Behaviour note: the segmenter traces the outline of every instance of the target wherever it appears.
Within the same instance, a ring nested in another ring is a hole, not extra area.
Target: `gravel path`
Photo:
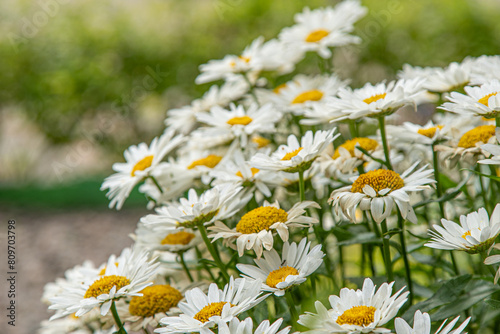
[[[44,212],[6,208],[0,208],[0,217],[2,224],[0,235],[1,244],[0,257],[1,279],[0,290],[0,332],[7,334],[35,334],[41,320],[49,318],[52,313],[47,310],[47,306],[40,301],[44,285],[64,275],[65,270],[81,263],[86,259],[91,260],[97,265],[107,260],[110,254],[119,254],[124,247],[129,246],[132,242],[128,235],[134,231],[137,221],[147,211],[138,209],[130,210],[124,210],[117,212],[112,210],[106,211]],[[7,298],[8,286],[7,279],[6,228],[8,219],[16,219],[16,247],[17,264],[16,300],[17,316],[15,328],[8,325],[6,306],[10,302]]]

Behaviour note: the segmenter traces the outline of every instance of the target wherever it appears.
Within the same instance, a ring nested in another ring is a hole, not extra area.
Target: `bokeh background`
[[[87,258],[99,263],[131,243],[128,235],[145,211],[145,199],[134,192],[121,212],[107,210],[108,201],[99,188],[104,177],[110,174],[112,162],[121,161],[124,148],[142,141],[148,142],[162,131],[165,114],[168,109],[181,106],[202,95],[210,85],[194,85],[199,65],[228,53],[237,54],[256,37],[262,35],[269,39],[275,37],[283,27],[293,25],[293,15],[307,5],[312,8],[333,5],[338,1],[258,0],[79,0],[13,0],[0,2],[0,212],[2,224],[1,239],[4,246],[7,219],[16,219],[18,255],[18,315],[16,328],[7,327],[2,312],[0,328],[7,328],[8,333],[34,333],[40,321],[49,317],[46,307],[39,301],[44,283],[63,275],[64,271]],[[361,45],[337,49],[334,58],[335,68],[342,77],[351,79],[354,86],[393,78],[404,63],[423,66],[444,66],[453,61],[461,61],[467,56],[500,54],[500,0],[362,0],[369,9],[369,15],[358,23],[356,33],[364,39]],[[299,69],[314,72],[316,58],[307,56]],[[6,293],[2,282],[1,307],[6,303]]]

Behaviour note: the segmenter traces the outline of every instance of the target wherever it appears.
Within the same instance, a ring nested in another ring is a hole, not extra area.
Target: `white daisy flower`
[[[188,197],[179,199],[179,202],[172,202],[156,209],[156,214],[150,214],[141,218],[141,222],[147,225],[151,224],[153,228],[165,230],[169,229],[175,230],[179,227],[190,228],[194,228],[200,223],[207,225],[217,219],[223,219],[231,216],[249,201],[249,197],[242,198],[238,194],[242,188],[233,184],[216,186],[206,191],[198,196],[195,189],[188,190]]]
[[[333,180],[328,177],[326,177],[321,168],[321,164],[316,162],[312,164],[311,168],[304,172],[303,177],[304,182],[310,182],[315,192],[317,198],[323,198],[329,194],[329,186],[335,188]],[[274,178],[273,183],[278,186],[285,188],[284,190],[288,193],[300,193],[300,178],[298,173],[274,172]]]
[[[447,98],[450,102],[445,103],[438,108],[463,115],[480,116],[487,118],[496,118],[500,113],[500,92],[500,81],[495,80],[476,87],[468,86],[464,88],[466,94],[462,94],[457,92],[452,92]]]
[[[228,81],[232,81],[236,79],[241,75],[246,75],[253,84],[258,77],[259,72],[264,71],[276,71],[280,74],[285,74],[294,70],[295,64],[301,60],[303,56],[303,52],[299,49],[291,47],[277,40],[271,40],[265,43],[263,37],[259,37],[252,42],[242,53],[240,56],[234,55],[226,55],[222,60],[211,60],[206,64],[200,65],[201,74],[195,80],[196,84],[201,84],[221,79]]]
[[[451,250],[462,250],[467,252],[473,254],[487,250],[494,242],[500,231],[500,204],[497,204],[490,219],[486,210],[482,207],[476,212],[469,213],[467,216],[463,215],[460,216],[460,225],[445,219],[441,219],[442,227],[438,225],[432,225],[437,232],[429,230],[432,241],[425,244],[425,246],[438,249]]]
[[[130,330],[135,331],[150,327],[155,328],[159,325],[160,321],[168,315],[177,315],[180,311],[178,305],[180,301],[184,299],[182,292],[178,289],[168,284],[157,284],[146,287],[141,292],[143,296],[136,296],[131,299],[129,304],[123,305],[123,309],[118,308],[118,312],[123,311],[124,315],[122,318],[123,322],[127,322]]]
[[[491,156],[487,159],[479,160],[478,163],[485,164],[496,165],[500,165],[500,145],[486,144],[481,146],[481,149],[491,154],[493,156]],[[495,131],[495,135],[497,143],[500,143],[500,128],[496,128]]]
[[[500,80],[500,55],[489,56],[483,55],[473,60],[473,68],[471,78],[471,85],[481,85],[494,80]]]
[[[355,223],[356,218],[355,213],[358,207],[362,210],[370,210],[375,222],[380,223],[390,215],[395,203],[396,203],[403,217],[413,223],[417,223],[417,218],[410,203],[410,198],[407,192],[415,192],[430,188],[428,185],[436,181],[428,177],[433,173],[433,169],[427,169],[427,165],[415,171],[414,170],[418,164],[418,162],[409,167],[402,175],[390,170],[380,169],[362,174],[356,178],[351,186],[344,187],[333,191],[330,197],[329,202],[334,206],[338,215],[340,208],[345,215]]]
[[[274,248],[269,251],[265,251],[262,258],[253,260],[257,266],[244,264],[236,264],[237,268],[246,278],[255,280],[256,279],[262,281],[262,290],[274,293],[277,296],[283,296],[287,289],[295,285],[299,285],[306,281],[307,276],[313,273],[323,262],[323,258],[325,254],[321,251],[321,245],[318,245],[310,250],[311,242],[307,242],[307,238],[303,238],[299,244],[285,242],[282,251],[282,258]]]
[[[117,163],[113,164],[113,170],[118,172],[106,178],[101,186],[101,190],[109,189],[107,196],[111,201],[108,207],[120,209],[134,187],[140,182],[150,175],[155,168],[164,158],[167,154],[179,145],[186,139],[181,135],[174,136],[174,131],[166,131],[162,136],[154,138],[148,147],[144,142],[137,145],[130,146],[124,153],[126,163]]]
[[[92,281],[100,272],[100,268],[96,268],[96,267],[92,261],[87,260],[81,264],[76,266],[65,271],[64,278],[58,278],[53,282],[47,283],[44,287],[44,291],[41,300],[46,304],[50,305],[50,299],[57,296],[65,291],[66,288],[75,284],[75,283]]]
[[[338,93],[339,98],[330,98],[326,106],[335,110],[342,111],[342,116],[337,117],[334,121],[339,121],[348,119],[353,120],[360,119],[366,117],[377,117],[389,115],[393,113],[405,105],[415,103],[415,97],[422,93],[422,79],[416,77],[416,79],[392,81],[387,84],[381,83],[374,85],[367,83],[361,88],[353,90],[349,88],[340,89]]]
[[[231,229],[218,220],[209,230],[214,233],[208,237],[212,237],[214,241],[223,237],[225,245],[233,245],[235,240],[239,256],[243,256],[245,250],[253,249],[259,259],[262,255],[263,249],[270,250],[273,248],[274,240],[273,236],[277,233],[284,242],[288,241],[289,235],[289,227],[309,227],[313,224],[319,222],[316,218],[304,216],[305,208],[320,208],[317,203],[310,201],[301,202],[297,203],[287,212],[281,209],[278,202],[271,204],[264,200],[264,205],[250,211],[243,215],[235,228]]]
[[[431,92],[440,93],[452,91],[456,89],[461,88],[469,84],[471,78],[473,62],[470,58],[466,58],[462,63],[452,62],[446,68],[436,67],[428,67],[424,68],[418,67],[412,67],[411,65],[405,64],[402,71],[397,76],[401,78],[408,79],[419,77],[424,78],[423,87],[424,88]]]
[[[484,261],[485,264],[488,265],[492,265],[500,262],[500,255],[490,255],[492,256],[488,256]],[[494,279],[494,283],[497,284],[497,283],[500,278],[500,267],[499,267],[495,275]],[[492,246],[488,252],[489,252],[493,249],[500,250],[500,244],[496,244]]]
[[[495,135],[496,130],[495,125],[480,125],[468,131],[459,133],[455,132],[451,132],[452,135],[450,140],[443,144],[436,145],[434,150],[443,152],[442,158],[446,160],[451,164],[454,164],[460,158],[465,157],[475,163],[478,155],[490,155],[481,148],[487,144],[497,144],[497,139]],[[491,145],[486,147],[491,148]]]
[[[290,111],[298,115],[303,114],[305,109],[325,102],[327,98],[335,96],[339,89],[347,86],[347,81],[340,80],[335,74],[329,75],[324,75],[308,76],[299,74],[292,80],[280,86],[276,89],[269,99],[278,107],[285,111]]]
[[[265,320],[258,325],[254,332],[253,327],[253,319],[249,317],[244,320],[240,322],[237,318],[233,318],[229,323],[223,321],[219,321],[218,326],[218,334],[289,334],[291,327],[289,326],[285,328],[278,332],[279,329],[283,321],[283,318],[278,319],[271,325],[269,320]]]
[[[333,52],[328,48],[361,42],[360,38],[349,34],[354,30],[353,24],[367,14],[367,9],[361,5],[359,0],[346,0],[341,2],[334,8],[329,7],[312,10],[306,7],[302,13],[296,14],[294,19],[296,23],[294,26],[283,29],[279,36],[281,40],[300,50],[317,52],[322,58],[330,58]]]
[[[401,307],[407,300],[408,292],[402,292],[403,288],[391,296],[394,283],[383,283],[377,291],[371,279],[366,278],[364,282],[362,290],[354,290],[346,288],[341,289],[339,296],[333,295],[329,297],[329,301],[332,308],[328,311],[319,300],[315,304],[317,314],[309,313],[300,316],[298,323],[310,329],[307,333],[348,333],[352,334],[361,333],[390,333],[390,330],[380,327],[384,325],[395,316]]]
[[[211,283],[207,295],[199,288],[195,288],[186,292],[185,295],[186,301],[178,304],[182,314],[175,317],[166,317],[161,320],[161,324],[165,326],[154,330],[158,333],[187,333],[198,332],[204,334],[212,334],[211,328],[222,322],[229,322],[239,314],[255,306],[269,295],[260,295],[260,281],[254,281],[250,282],[244,279],[235,280],[232,276],[229,283],[225,286],[223,290],[219,289],[215,283]]]
[[[184,252],[198,245],[201,241],[201,237],[198,232],[188,228],[168,229],[162,232],[160,228],[153,229],[150,224],[149,226],[139,221],[135,234],[131,235],[132,239],[135,241],[137,246],[153,251],[166,251],[178,253],[179,252]]]
[[[213,185],[216,185],[230,183],[249,188],[247,191],[255,192],[256,198],[264,196],[269,197],[272,195],[268,186],[274,183],[275,174],[267,171],[262,171],[256,168],[250,166],[249,161],[246,161],[241,151],[238,150],[233,153],[233,159],[224,164],[221,169],[210,172],[210,176],[214,177]]]
[[[95,275],[93,283],[85,282],[75,283],[64,292],[50,300],[52,304],[49,308],[64,311],[58,315],[74,314],[78,317],[83,315],[95,308],[98,307],[102,316],[108,314],[113,301],[126,297],[141,296],[140,291],[152,284],[149,280],[155,273],[159,265],[155,260],[149,260],[149,255],[146,251],[126,248],[122,253],[118,264],[115,263],[116,259],[114,256],[109,259],[104,271],[103,275]]]
[[[414,315],[413,327],[410,326],[404,319],[400,318],[395,318],[395,326],[396,334],[431,334],[431,319],[428,313],[423,313],[419,310],[417,310]],[[467,318],[460,326],[455,329],[452,329],[458,321],[461,316],[458,316],[450,322],[446,327],[444,327],[447,321],[446,319],[434,334],[462,334],[464,329],[468,324],[471,318]]]
[[[225,83],[221,86],[214,85],[210,87],[208,91],[200,98],[192,101],[190,105],[172,109],[167,112],[167,117],[164,122],[166,126],[179,132],[186,135],[190,133],[197,125],[197,114],[209,111],[213,106],[224,107],[229,106],[229,103],[240,99],[248,92],[249,86],[242,77],[241,79]]]
[[[275,125],[282,117],[282,114],[275,109],[270,103],[260,107],[256,103],[252,103],[246,110],[242,105],[238,105],[230,104],[230,110],[217,107],[212,108],[209,113],[202,113],[197,116],[198,121],[210,126],[198,129],[210,137],[211,132],[218,136],[223,136],[227,138],[238,138],[241,147],[245,147],[248,142],[248,137],[255,134],[272,133],[276,132]],[[204,140],[211,140],[207,138]]]
[[[335,175],[338,170],[343,174],[352,173],[355,168],[371,160],[370,158],[365,155],[362,151],[358,150],[358,147],[364,149],[373,156],[373,155],[377,156],[376,151],[381,151],[383,156],[383,152],[382,147],[376,139],[365,137],[357,137],[345,141],[345,142],[337,147],[332,155],[323,154],[321,161],[322,166],[326,173],[331,176]]]
[[[81,317],[77,317],[71,314],[64,317],[55,319],[51,321],[49,320],[45,320],[41,322],[39,330],[36,332],[39,334],[58,334],[62,333],[81,334],[93,334],[94,330],[98,330],[110,319],[103,319],[97,310],[88,313]]]
[[[173,199],[176,199],[183,195],[188,189],[192,187],[194,182],[201,177],[202,173],[196,169],[187,169],[185,166],[175,162],[162,162],[151,172],[151,176],[156,180],[154,181],[150,178],[146,179],[144,183],[140,185],[139,192],[144,194],[150,201],[147,208],[151,209]]]
[[[447,133],[451,131],[450,125],[437,125],[430,119],[424,126],[409,122],[405,122],[400,126],[387,125],[386,129],[388,133],[396,139],[409,143],[414,143],[424,145],[431,145],[439,141],[447,139]]]
[[[303,119],[300,120],[299,123],[305,125],[320,125],[330,123],[340,117],[344,115],[342,111],[338,110],[328,107],[326,101],[318,103],[307,103],[310,104],[307,108],[303,108],[302,113]]]
[[[177,177],[187,180],[191,175],[195,180],[200,179],[206,185],[210,184],[212,179],[209,175],[209,173],[220,168],[228,161],[232,159],[233,152],[238,148],[238,142],[234,141],[230,146],[224,146],[212,147],[218,145],[212,136],[208,142],[206,137],[198,137],[195,131],[191,137],[188,144],[182,147],[176,159],[170,159],[169,162],[174,168],[172,168],[173,177]],[[232,140],[231,136],[223,140],[226,144]],[[211,147],[210,150],[205,150],[206,147]],[[201,144],[202,139],[205,143]],[[192,187],[192,180],[190,187]]]
[[[250,162],[253,167],[265,170],[283,171],[291,173],[308,170],[314,161],[316,160],[332,141],[340,135],[338,134],[334,136],[335,128],[328,131],[316,131],[313,136],[313,131],[307,131],[305,135],[301,138],[301,142],[293,135],[288,136],[287,145],[282,145],[270,156],[266,155],[262,153],[258,153],[252,157]]]

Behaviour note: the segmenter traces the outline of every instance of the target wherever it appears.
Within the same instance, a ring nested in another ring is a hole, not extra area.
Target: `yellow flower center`
[[[210,320],[208,319],[213,316],[220,316],[222,312],[224,305],[228,303],[226,302],[214,302],[204,307],[196,314],[195,314],[193,318],[203,323],[204,323]],[[235,305],[229,304],[233,307]]]
[[[285,281],[286,277],[290,275],[297,275],[300,273],[295,268],[287,266],[285,266],[270,272],[266,280],[266,284],[272,288],[276,288],[276,285],[281,282]]]
[[[345,311],[341,316],[336,319],[337,324],[342,325],[346,324],[351,325],[363,326],[367,326],[374,321],[374,316],[376,308],[372,306],[355,306]]]
[[[285,83],[281,84],[274,88],[273,91],[275,94],[279,94],[281,90],[287,87],[287,85],[288,84]]]
[[[491,93],[479,99],[478,102],[488,107],[489,105],[488,106],[488,101],[491,96],[495,96],[500,92],[494,92],[492,93]]]
[[[306,37],[305,41],[309,43],[312,43],[317,42],[329,35],[329,31],[323,29],[319,29],[312,32]]]
[[[232,126],[235,125],[247,125],[253,121],[253,120],[251,117],[247,116],[237,116],[239,117],[234,117],[228,120],[227,123],[228,124]]]
[[[243,61],[247,63],[249,63],[251,59],[250,57],[243,56],[239,56],[238,58]]]
[[[334,153],[333,158],[334,159],[338,159],[336,158],[340,157],[339,148],[341,147],[345,149],[349,152],[351,156],[355,156],[355,147],[358,146],[364,149],[369,152],[375,150],[379,145],[377,141],[376,140],[364,137],[360,137],[358,138],[354,138],[350,140],[348,140],[337,148]]]
[[[259,136],[256,136],[252,138],[252,143],[253,141],[256,145],[257,143],[258,148],[261,148],[266,146],[270,144],[270,140],[267,139],[263,137]]]
[[[113,287],[116,286],[116,291],[129,284],[130,284],[130,280],[124,276],[111,275],[107,276],[104,276],[95,281],[87,290],[84,296],[84,298],[96,297],[103,294],[108,294]]]
[[[299,148],[291,152],[285,154],[283,158],[280,160],[284,161],[288,161],[290,160],[298,154],[298,153],[304,148],[300,147]]]
[[[321,100],[324,94],[319,90],[314,90],[316,89],[312,90],[306,91],[296,96],[292,102],[292,104],[298,104],[303,103],[307,101],[317,101]]]
[[[441,125],[437,125],[439,126],[432,127],[425,129],[420,129],[416,132],[418,132],[418,134],[425,136],[429,138],[433,138],[438,128],[440,130],[444,127]]]
[[[371,186],[377,193],[381,190],[389,188],[393,191],[401,188],[404,186],[404,182],[402,178],[395,172],[390,170],[378,169],[379,170],[370,171],[366,173],[360,175],[352,185],[351,192],[363,193],[363,187],[367,185]]]
[[[236,231],[240,233],[247,234],[257,233],[263,230],[268,230],[274,223],[281,222],[286,222],[288,218],[287,212],[282,209],[280,209],[270,206],[266,207],[261,207],[254,209],[247,213],[241,218],[236,227]]]
[[[382,94],[377,94],[363,100],[364,103],[370,104],[386,97],[387,93],[380,93]]]
[[[186,245],[190,243],[191,241],[195,236],[195,234],[188,232],[183,231],[179,231],[179,232],[168,234],[161,242],[162,245]]]
[[[495,125],[482,125],[484,126],[479,126],[467,132],[461,137],[459,141],[458,146],[464,148],[470,148],[475,147],[478,142],[487,143],[490,138],[495,135]]]
[[[133,177],[137,171],[142,171],[151,166],[152,164],[153,159],[153,155],[151,155],[144,157],[144,158],[136,163],[131,172],[131,176]]]
[[[165,313],[171,309],[169,308],[175,307],[183,298],[182,294],[176,289],[168,285],[157,285],[144,288],[141,292],[143,297],[135,296],[131,299],[129,306],[129,311],[131,315],[146,317],[151,317],[158,313]]]
[[[198,160],[193,161],[187,168],[188,169],[192,169],[198,166],[205,166],[209,168],[213,168],[218,165],[218,164],[222,159],[222,157],[217,155],[216,155],[211,154],[206,157]]]
[[[471,236],[471,231],[468,231],[466,232],[462,235],[463,240],[464,239],[466,239],[466,236]]]
[[[258,169],[253,167],[251,168],[252,176],[254,176],[257,172],[261,171]],[[238,171],[235,175],[240,177],[243,178],[243,176],[241,172],[242,171]]]

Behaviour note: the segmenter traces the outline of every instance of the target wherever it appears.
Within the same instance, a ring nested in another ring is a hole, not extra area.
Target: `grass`
[[[4,206],[56,209],[85,209],[89,208],[106,210],[110,201],[106,197],[104,192],[99,190],[102,183],[103,178],[96,178],[87,179],[48,187],[39,186],[35,184],[18,187],[4,187],[0,186],[0,202]],[[143,195],[135,189],[126,201],[126,207],[139,207],[143,208],[147,202]]]

